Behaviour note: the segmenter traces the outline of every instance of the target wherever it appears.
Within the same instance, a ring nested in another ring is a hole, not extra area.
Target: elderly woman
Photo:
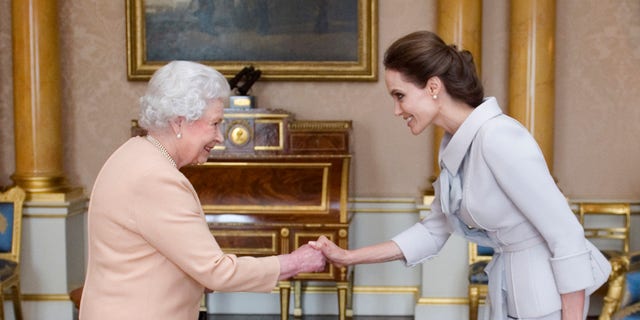
[[[229,94],[229,84],[220,73],[204,65],[183,61],[174,61],[159,69],[150,80],[146,94],[141,99],[140,125],[148,131],[148,136],[131,138],[112,154],[99,173],[92,192],[88,218],[89,246],[88,268],[80,309],[80,318],[89,320],[100,319],[197,319],[202,295],[205,290],[269,292],[276,286],[277,281],[291,277],[301,272],[315,272],[324,269],[325,261],[322,253],[305,244],[291,254],[259,258],[251,257],[238,257],[223,252],[209,230],[196,192],[188,180],[178,169],[187,165],[206,162],[211,148],[224,141],[220,128],[223,117],[223,105]]]

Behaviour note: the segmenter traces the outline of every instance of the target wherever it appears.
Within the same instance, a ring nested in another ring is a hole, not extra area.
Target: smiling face
[[[385,72],[385,82],[388,90],[394,101],[394,114],[401,117],[407,121],[407,125],[410,129],[413,135],[417,135],[424,131],[434,120],[439,115],[440,109],[437,100],[433,98],[433,95],[438,93],[430,93],[428,89],[430,86],[428,81],[426,88],[420,88],[413,83],[405,80],[400,72],[388,68]]]
[[[203,114],[199,119],[192,122],[185,122],[182,126],[182,132],[183,146],[181,154],[187,164],[196,164],[206,162],[211,150],[214,146],[223,142],[224,140],[221,129],[223,118],[223,102],[217,99],[210,102],[204,110]]]

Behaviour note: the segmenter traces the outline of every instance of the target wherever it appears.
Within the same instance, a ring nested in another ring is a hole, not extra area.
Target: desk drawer
[[[222,249],[226,253],[231,253],[239,255],[264,256],[276,255],[282,252],[280,245],[280,230],[247,230],[217,229],[211,231],[211,232]]]
[[[251,225],[217,225],[210,225],[211,232],[222,249],[226,253],[236,254],[240,256],[268,256],[289,253],[310,241],[316,240],[322,234],[341,247],[347,248],[348,242],[348,225],[324,226],[269,226],[262,228]],[[322,280],[345,281],[347,276],[345,268],[340,269],[328,264],[323,272],[313,273],[302,273],[294,278],[298,280]]]

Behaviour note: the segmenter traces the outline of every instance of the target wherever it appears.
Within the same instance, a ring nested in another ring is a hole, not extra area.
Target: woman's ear
[[[440,79],[438,77],[434,76],[434,77],[429,78],[426,85],[427,93],[432,96],[437,96],[440,92],[442,88],[442,83]]]
[[[180,116],[170,121],[170,125],[173,131],[176,136],[180,135],[181,137],[182,131],[182,127],[185,120],[186,119],[182,116]]]

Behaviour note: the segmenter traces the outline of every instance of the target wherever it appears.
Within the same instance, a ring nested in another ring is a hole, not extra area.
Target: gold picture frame
[[[230,48],[230,52],[247,44],[269,43],[270,39],[282,39],[282,27],[277,34],[262,35],[261,28],[247,33],[245,24],[234,23],[236,29],[229,29],[232,24],[219,21],[235,15],[228,13],[215,13],[220,19],[214,19],[216,24],[223,27],[213,27],[213,22],[200,19],[196,12],[203,5],[201,0],[126,0],[127,74],[129,80],[147,81],[157,69],[172,60],[188,60],[197,61],[213,67],[228,78],[232,77],[244,67],[251,65],[262,72],[260,80],[317,81],[377,81],[377,36],[378,32],[377,9],[377,0],[354,0],[358,7],[353,14],[357,15],[357,22],[345,18],[340,22],[328,21],[331,28],[335,30],[346,23],[352,24],[349,31],[327,31],[340,38],[341,42],[329,41],[325,34],[316,38],[325,42],[314,47],[304,44],[299,46],[295,44],[268,45],[266,50],[280,51],[284,58],[268,58],[252,59],[251,53],[262,54],[266,49],[246,49],[246,55],[212,59],[208,57],[217,38],[219,47]],[[283,13],[283,8],[300,7],[300,0],[269,1],[264,6],[283,6],[270,10],[267,17],[272,29],[283,24],[277,20]],[[290,12],[295,17],[286,19],[289,36],[305,41],[316,36],[317,32],[300,33],[292,24],[292,19],[299,19],[300,12]],[[349,2],[342,0],[314,0],[306,2],[309,6],[323,4],[327,5],[342,6]],[[332,59],[329,54],[343,49],[350,58]],[[305,50],[311,58],[307,59],[302,53],[291,57],[285,55],[291,50]],[[258,3],[262,0],[244,0],[240,9],[245,10],[253,3]],[[171,40],[162,37],[172,32],[181,35]],[[178,53],[193,47],[198,47],[192,51],[204,53]],[[310,56],[324,50],[328,59],[321,56]],[[229,3],[215,0],[208,0],[206,4]],[[325,29],[327,24],[327,9],[324,9],[324,17]],[[343,13],[334,8],[332,16]],[[222,29],[223,33],[209,32],[217,29]],[[290,3],[286,6],[286,1],[295,1],[295,7]],[[253,19],[246,19],[250,23],[258,23]],[[209,23],[208,28],[204,28],[202,23]],[[180,41],[185,41],[183,45],[176,45]],[[174,50],[165,47],[175,45]],[[160,3],[165,7],[153,6]],[[199,47],[210,45],[209,49]],[[210,13],[207,17],[217,17]],[[305,23],[305,27],[309,28],[309,23]]]

